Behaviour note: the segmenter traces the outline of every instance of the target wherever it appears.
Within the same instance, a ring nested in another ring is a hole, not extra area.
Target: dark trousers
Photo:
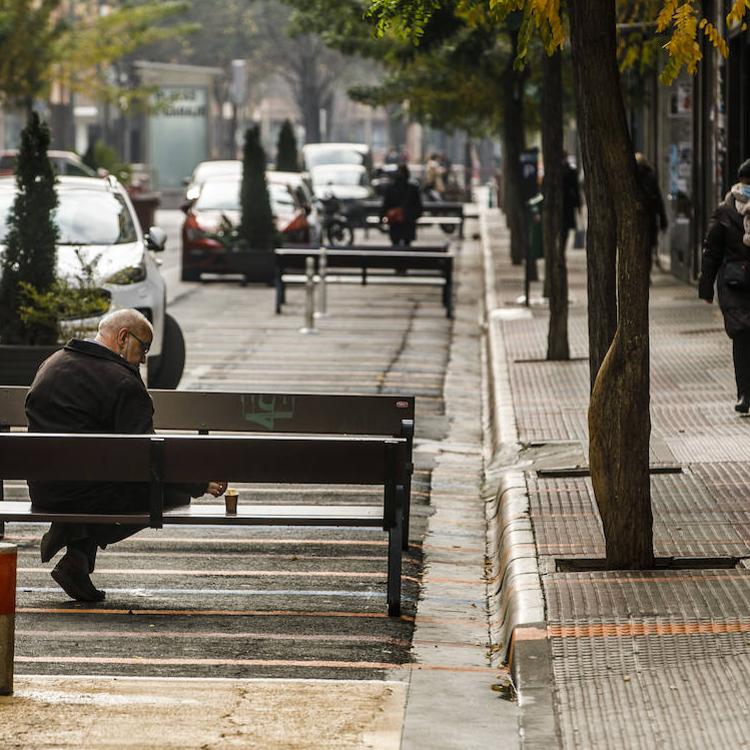
[[[750,331],[737,334],[732,340],[733,348],[733,357],[738,398],[744,395],[750,396]]]
[[[90,571],[93,572],[97,549],[105,549],[107,545],[121,541],[148,527],[147,526],[116,524],[90,524],[80,523],[62,524],[58,522],[52,522],[50,529],[51,533],[56,527],[65,526],[65,535],[68,547],[79,551],[86,555],[89,560]],[[164,509],[190,504],[190,496],[182,487],[166,486],[164,493]],[[148,509],[140,502],[138,507],[125,507],[121,512],[135,512]],[[113,508],[110,512],[117,512]]]

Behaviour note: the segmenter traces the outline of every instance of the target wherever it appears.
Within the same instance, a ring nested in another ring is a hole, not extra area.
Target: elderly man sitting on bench
[[[49,357],[40,367],[28,393],[25,405],[29,432],[142,434],[153,433],[153,404],[139,373],[139,365],[145,361],[153,336],[153,329],[149,321],[135,309],[114,311],[101,319],[95,339],[73,339],[61,350]],[[52,577],[71,598],[86,602],[103,600],[106,592],[96,589],[89,576],[94,571],[97,550],[134,534],[143,527],[114,524],[74,524],[52,523],[41,543],[41,560],[48,563],[64,546],[66,551],[51,573]],[[44,510],[98,514],[148,511],[149,506],[149,485],[139,483],[60,482],[28,482],[33,506]],[[165,507],[173,507],[190,503],[190,498],[208,493],[217,497],[225,491],[227,483],[218,481],[203,485],[168,485],[165,491]]]

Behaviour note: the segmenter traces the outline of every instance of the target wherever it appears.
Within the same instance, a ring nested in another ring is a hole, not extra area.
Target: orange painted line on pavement
[[[102,575],[149,576],[164,576],[169,575],[195,577],[288,577],[303,578],[307,577],[346,578],[386,579],[386,573],[337,571],[259,570],[238,571],[228,570],[194,570],[172,569],[123,569],[97,569],[97,573]],[[46,568],[19,568],[19,572],[28,573],[49,573]]]
[[[694,573],[685,574],[683,570],[681,575],[652,577],[623,577],[611,575],[604,578],[600,577],[594,578],[550,578],[548,585],[562,587],[571,584],[596,585],[604,585],[630,583],[681,583],[687,581],[728,580],[747,576],[747,570],[743,573],[739,569],[733,576],[725,573],[712,575],[708,574],[702,575]],[[620,573],[624,571],[602,571],[595,572]]]
[[[160,637],[177,639],[232,640],[262,640],[285,641],[321,642],[383,643],[409,649],[410,644],[408,641],[387,636],[366,635],[318,634],[290,634],[259,632],[239,632],[235,633],[219,632],[194,632],[168,631],[155,629],[137,633],[120,631],[64,630],[36,630],[16,629],[15,634],[36,638],[47,637],[54,639],[63,637],[96,639],[151,639]],[[461,644],[444,644],[448,645],[463,645]],[[427,640],[422,643],[432,643]]]
[[[16,656],[15,661],[21,663],[37,663],[134,666],[216,666],[280,667],[395,670],[440,671],[459,673],[475,673],[498,674],[501,670],[488,667],[440,665],[411,663],[401,664],[382,662],[321,660],[261,659],[217,659],[153,658],[123,657],[37,656]]]
[[[750,622],[732,622],[708,622],[704,623],[688,622],[638,623],[624,623],[620,624],[604,623],[569,626],[549,625],[546,631],[550,637],[574,638],[587,637],[621,637],[644,636],[664,636],[706,634],[719,634],[742,633],[750,632]]]
[[[200,617],[213,616],[230,617],[234,616],[249,617],[265,617],[269,616],[278,617],[304,617],[319,618],[328,617],[390,619],[386,613],[347,612],[323,611],[244,610],[155,610],[123,609],[90,609],[73,607],[67,608],[44,608],[22,607],[17,608],[17,613],[28,614],[57,614],[74,615],[81,614],[114,615],[151,616],[179,616]],[[410,623],[414,622],[414,617],[410,615],[401,615],[399,620]],[[449,620],[456,623],[461,620]]]

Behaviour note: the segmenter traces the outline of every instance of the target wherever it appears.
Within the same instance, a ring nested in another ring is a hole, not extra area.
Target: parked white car
[[[143,234],[127,192],[114,177],[100,178],[60,176],[57,185],[59,204],[55,214],[60,234],[57,249],[57,272],[60,277],[75,278],[83,275],[82,263],[91,264],[95,270],[96,279],[111,297],[111,309],[134,308],[143,313],[154,325],[154,337],[147,359],[148,385],[157,388],[176,388],[182,375],[185,358],[184,340],[179,325],[166,311],[166,286],[154,254],[164,250],[167,234],[157,227],[150,227],[148,234]],[[4,250],[8,216],[16,194],[15,178],[0,178],[0,255]]]
[[[197,199],[201,191],[203,184],[209,179],[213,179],[223,177],[237,177],[242,175],[242,160],[209,160],[197,164],[190,178],[186,178],[185,182],[186,186],[185,201],[193,201]]]

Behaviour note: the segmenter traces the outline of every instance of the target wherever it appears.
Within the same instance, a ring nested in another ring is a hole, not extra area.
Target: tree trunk
[[[562,166],[563,158],[562,73],[562,53],[558,51],[550,57],[543,53],[543,89],[541,115],[543,158],[545,167],[544,178],[544,211],[543,216],[545,267],[545,287],[549,301],[550,312],[547,349],[547,360],[568,360],[570,356],[568,334],[568,286],[564,244],[562,240],[563,178]]]
[[[649,354],[648,303],[649,247],[646,206],[636,179],[634,158],[621,93],[616,54],[615,0],[573,0],[570,4],[572,47],[578,105],[578,117],[583,149],[590,222],[598,230],[594,245],[589,245],[591,284],[602,284],[603,258],[590,258],[599,251],[610,257],[612,247],[602,241],[616,231],[617,265],[617,324],[615,336],[595,380],[589,409],[590,461],[592,482],[604,529],[608,569],[640,569],[654,566],[649,467]],[[611,302],[599,309],[598,305],[604,298],[589,299],[589,317],[605,313]],[[604,222],[614,220],[605,234]]]
[[[502,76],[502,91],[504,103],[503,120],[504,197],[504,209],[507,215],[511,238],[511,258],[514,265],[523,264],[526,254],[527,234],[526,215],[523,197],[523,184],[521,160],[521,154],[525,147],[523,105],[524,71],[513,70],[513,61],[516,55],[518,32],[511,31],[512,48],[511,61]]]
[[[594,133],[584,134],[584,122],[596,121],[599,102],[590,101],[590,82],[584,79],[583,68],[588,64],[595,66],[596,62],[586,45],[591,37],[602,33],[592,30],[583,38],[584,21],[580,20],[580,31],[571,29],[571,43],[574,50],[580,50],[573,62],[573,71],[577,117],[581,132],[581,147],[584,172],[584,188],[588,210],[588,224],[586,234],[589,353],[590,386],[592,390],[599,370],[614,337],[617,326],[617,224],[614,202],[598,136]],[[580,18],[583,12],[594,9],[595,2],[572,0],[570,6],[571,27],[575,18]],[[611,70],[604,76],[608,81]],[[617,92],[620,91],[618,73]],[[600,90],[596,98],[603,98]],[[609,6],[610,0],[604,3]]]

